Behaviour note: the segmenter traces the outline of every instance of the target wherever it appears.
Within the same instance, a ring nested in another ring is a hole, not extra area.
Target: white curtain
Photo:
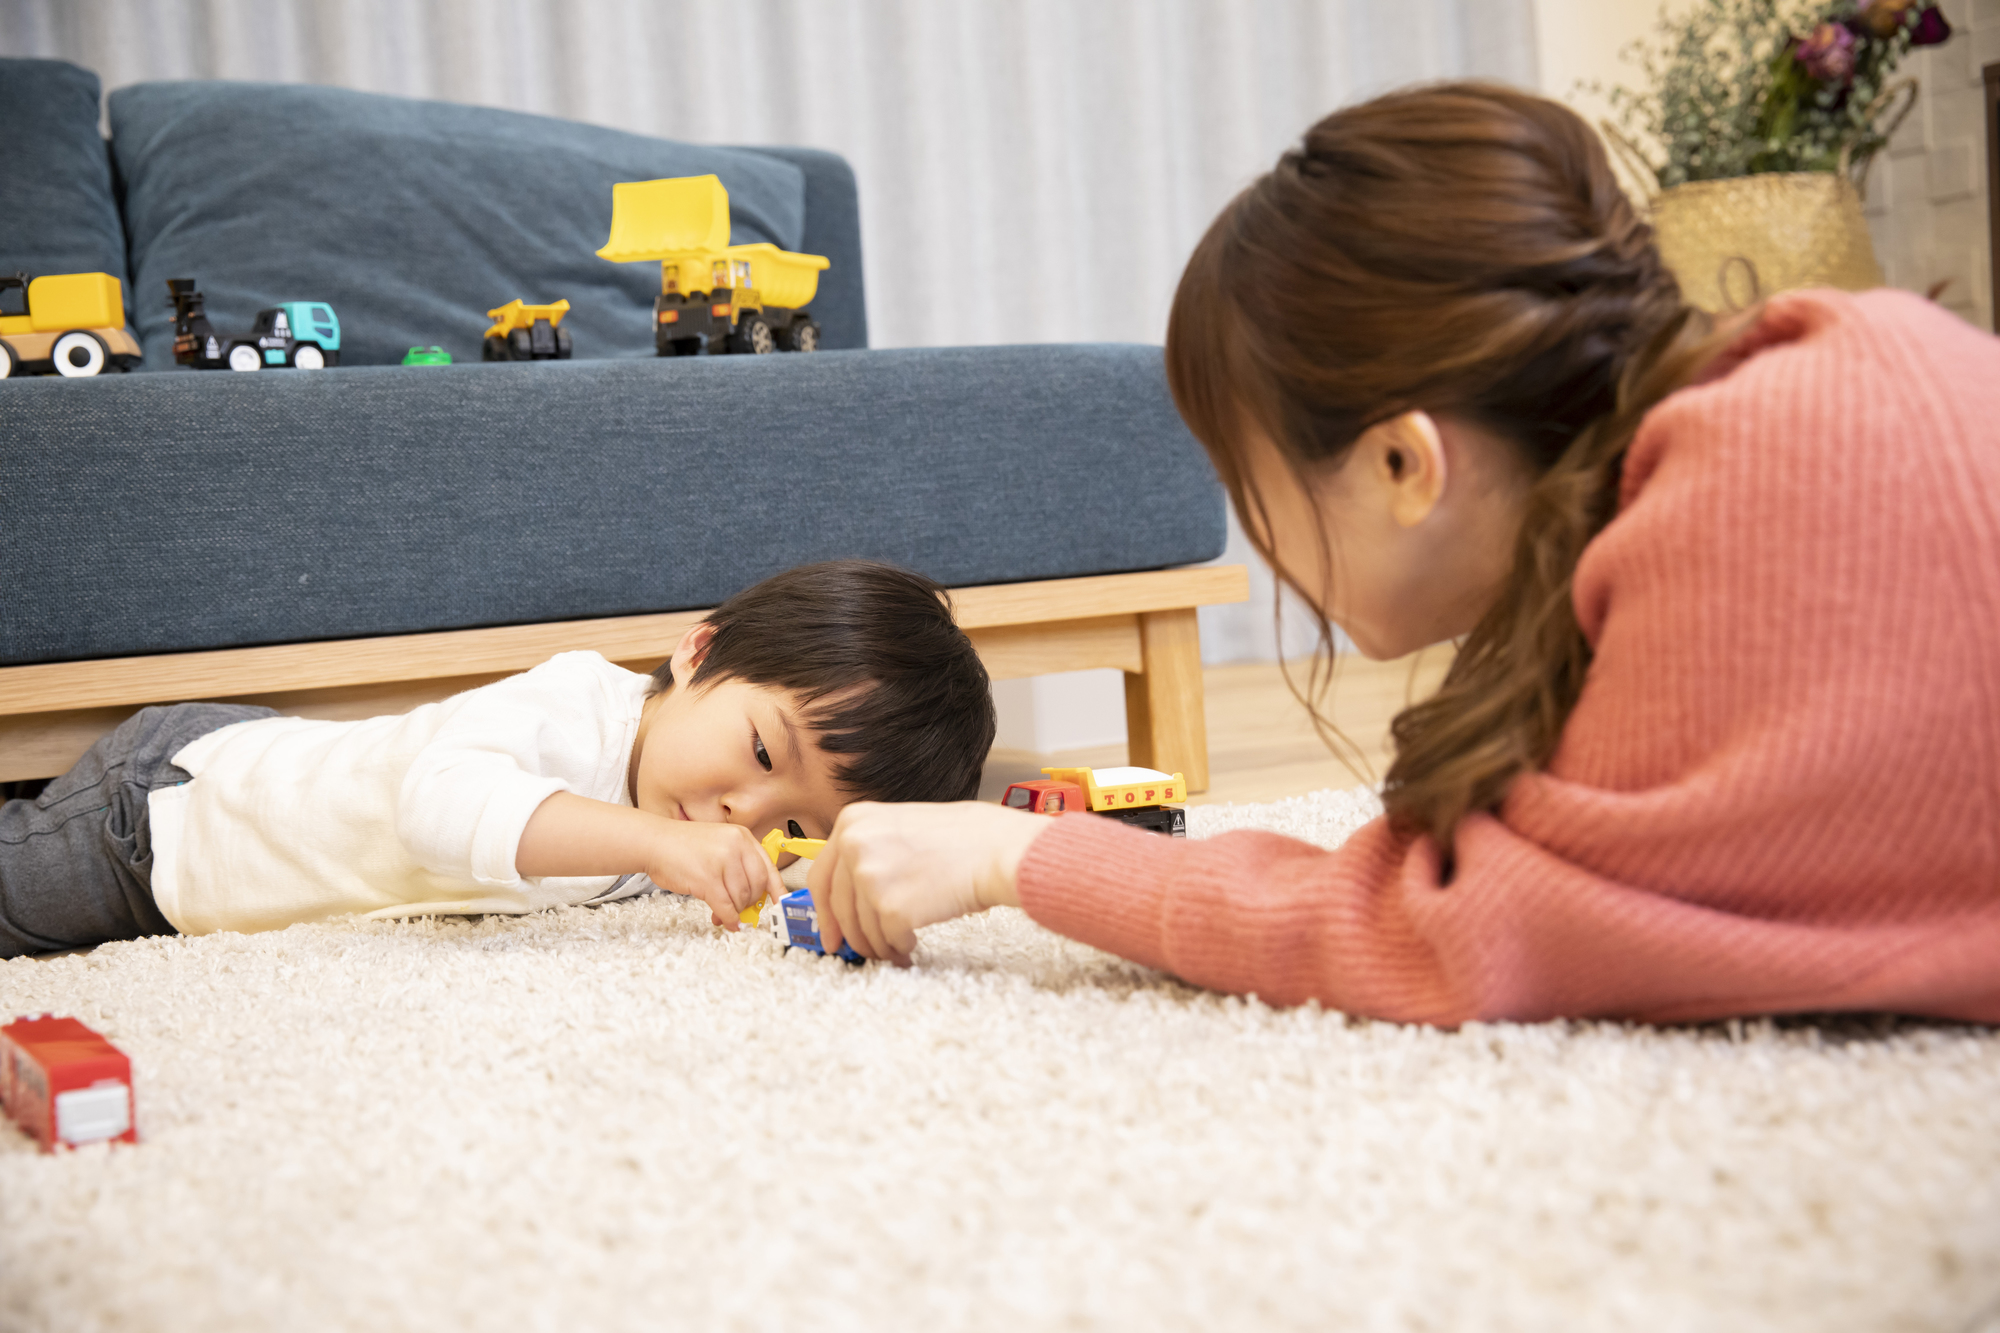
[[[1536,84],[1533,0],[669,0],[0,0],[0,54],[68,58],[98,73],[107,90],[146,79],[197,78],[303,81],[538,112],[697,142],[809,144],[844,154],[859,180],[872,343],[879,346],[1102,340],[1160,341],[1179,268],[1210,217],[1311,122],[1340,104],[1411,81],[1470,75]],[[1205,612],[1204,639],[1211,662],[1272,655],[1269,579],[1262,569],[1250,604]],[[1227,560],[1249,557],[1236,534]]]

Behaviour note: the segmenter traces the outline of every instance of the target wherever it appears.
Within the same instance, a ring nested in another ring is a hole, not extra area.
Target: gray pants
[[[257,706],[192,703],[145,708],[100,740],[69,771],[34,798],[0,803],[0,959],[175,932],[157,909],[150,887],[153,859],[147,797],[153,790],[187,781],[191,775],[170,763],[171,756],[199,737],[236,722],[275,715],[273,710]]]

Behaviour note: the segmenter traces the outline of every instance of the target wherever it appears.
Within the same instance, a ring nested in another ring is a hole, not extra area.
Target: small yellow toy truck
[[[551,304],[529,305],[519,298],[486,313],[494,322],[484,333],[482,359],[488,361],[570,359],[572,355],[572,335],[560,325],[571,304],[565,299]]]
[[[1188,790],[1182,773],[1167,774],[1144,767],[1122,767],[1097,770],[1086,768],[1043,768],[1044,779],[1012,784],[1001,798],[1006,807],[1050,815],[1086,810],[1173,837],[1186,837],[1186,808],[1170,803],[1185,800]]]
[[[768,243],[731,245],[728,193],[714,175],[614,184],[613,217],[608,243],[595,253],[612,262],[660,261],[663,285],[654,305],[655,352],[662,356],[726,352],[762,354],[779,350],[811,352],[819,348],[820,330],[807,308],[816,294],[818,274],[831,265],[826,257],[788,252]]]
[[[141,359],[142,349],[125,327],[122,286],[117,278],[102,272],[35,277],[21,272],[0,278],[0,379],[17,374],[55,373],[65,377],[94,377],[109,367],[124,371]]]

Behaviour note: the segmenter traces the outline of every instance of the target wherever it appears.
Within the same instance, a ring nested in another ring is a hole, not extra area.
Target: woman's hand
[[[1049,824],[1049,817],[1010,810],[996,804],[972,801],[947,804],[858,802],[841,812],[824,850],[815,859],[809,882],[825,951],[836,954],[844,940],[860,955],[907,966],[919,928],[999,905],[1017,905],[1016,876],[1027,847]]]

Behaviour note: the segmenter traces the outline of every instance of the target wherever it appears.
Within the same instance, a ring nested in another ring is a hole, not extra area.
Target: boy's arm
[[[522,833],[515,855],[515,873],[524,878],[610,875],[643,872],[660,888],[699,898],[711,907],[716,924],[735,930],[739,914],[768,894],[774,899],[784,892],[776,870],[750,831],[735,824],[682,821],[566,792],[555,792],[537,807]]]

